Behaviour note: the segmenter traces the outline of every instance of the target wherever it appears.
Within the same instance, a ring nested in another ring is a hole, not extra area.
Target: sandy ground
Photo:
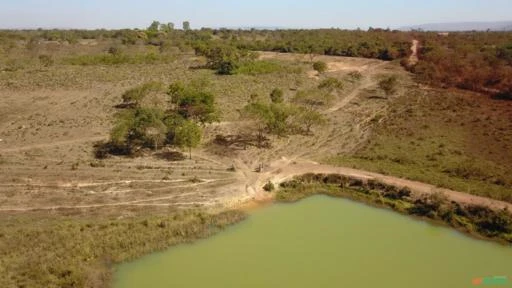
[[[335,173],[365,179],[377,179],[388,184],[408,187],[417,195],[442,192],[451,200],[469,204],[480,204],[499,209],[506,207],[512,210],[511,204],[435,187],[431,185],[384,175],[346,168],[323,165],[314,162],[328,155],[352,151],[364,142],[371,133],[371,121],[388,109],[388,101],[379,94],[377,83],[382,75],[399,74],[404,88],[392,97],[401,97],[413,83],[406,72],[390,63],[376,60],[340,57],[318,56],[314,58],[328,63],[328,75],[332,77],[344,77],[348,72],[357,71],[363,75],[362,79],[346,87],[323,112],[329,121],[325,126],[315,130],[313,136],[294,136],[272,139],[272,147],[268,149],[249,148],[245,150],[208,144],[194,152],[192,160],[170,162],[159,158],[153,153],[134,159],[115,157],[98,163],[92,156],[92,143],[108,138],[108,116],[112,114],[114,105],[119,100],[108,95],[119,94],[120,87],[97,87],[76,93],[64,90],[31,92],[23,92],[24,97],[6,90],[0,92],[4,100],[0,105],[0,129],[0,211],[15,211],[96,208],[100,207],[145,206],[202,207],[239,207],[247,202],[270,200],[271,194],[264,192],[262,188],[268,180],[278,184],[295,176],[307,173]],[[225,121],[206,127],[207,139],[219,134],[231,134],[245,123]],[[307,61],[304,55],[272,53],[262,53],[260,58],[296,61]],[[413,44],[412,61],[417,61],[417,40]],[[91,114],[82,112],[88,109],[101,112]],[[306,71],[315,81],[319,76]],[[261,165],[264,171],[255,172],[256,167]],[[233,166],[236,171],[228,171]],[[47,107],[48,100],[52,105]]]

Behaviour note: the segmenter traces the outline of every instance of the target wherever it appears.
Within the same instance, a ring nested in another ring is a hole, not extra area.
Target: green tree
[[[263,139],[264,139],[263,135],[265,131],[268,126],[268,124],[271,120],[271,112],[268,105],[260,102],[256,100],[257,101],[252,101],[243,108],[241,112],[242,119],[246,119],[254,122],[256,127],[257,135],[258,146],[261,147]]]
[[[182,125],[176,129],[175,140],[176,144],[181,147],[185,147],[189,149],[189,158],[192,159],[191,152],[192,148],[194,148],[198,146],[201,140],[202,134],[201,128],[195,123],[191,121],[185,121]]]
[[[190,22],[188,21],[184,21],[182,27],[183,25],[183,30],[187,31],[191,29],[190,24]]]
[[[160,22],[158,21],[153,21],[151,25],[146,29],[149,31],[154,32],[158,31],[160,26]]]
[[[284,94],[282,90],[278,88],[274,88],[270,94],[270,98],[273,104],[274,103],[282,103],[284,99],[283,98]]]
[[[301,125],[302,130],[307,134],[311,134],[311,129],[313,126],[317,126],[325,124],[327,121],[325,117],[319,112],[315,110],[302,107],[301,107],[295,118],[294,122],[296,122]]]
[[[215,100],[213,94],[203,91],[193,87],[186,87],[181,83],[177,82],[170,85],[168,92],[168,94],[171,98],[171,101],[176,107],[177,112],[184,118],[198,121],[203,124],[207,123],[211,123],[218,120],[218,116],[215,107]]]
[[[110,137],[111,141],[110,142],[115,146],[113,147],[119,148],[128,146],[129,137],[131,132],[134,125],[134,111],[130,110],[125,110],[120,112],[115,115],[115,123],[110,133]]]
[[[151,81],[153,82],[148,82],[134,88],[132,88],[123,93],[122,98],[124,105],[135,107],[139,107],[143,99],[148,95],[152,93],[156,93],[164,91],[164,86],[161,82]]]

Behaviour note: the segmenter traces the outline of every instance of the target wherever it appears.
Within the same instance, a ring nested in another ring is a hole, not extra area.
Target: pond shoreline
[[[283,182],[273,195],[276,202],[295,202],[308,197],[321,194],[341,198],[346,198],[380,208],[387,208],[399,213],[436,224],[450,227],[471,237],[507,245],[512,245],[512,213],[506,209],[498,210],[482,205],[475,205],[459,203],[446,197],[442,192],[433,193],[425,195],[413,194],[409,188],[390,185],[374,179],[360,179],[337,174],[322,174],[308,173],[300,176],[296,176],[291,180]]]

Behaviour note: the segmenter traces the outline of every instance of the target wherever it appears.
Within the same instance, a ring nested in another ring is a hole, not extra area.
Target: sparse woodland
[[[512,90],[512,32],[481,32],[451,33],[446,36],[421,31],[403,32],[372,28],[367,31],[331,29],[305,30],[266,30],[192,29],[186,20],[179,29],[174,24],[155,21],[146,29],[100,30],[38,30],[0,31],[0,89],[6,105],[0,105],[0,149],[1,208],[50,207],[49,211],[18,212],[0,212],[7,216],[0,224],[0,273],[1,287],[108,287],[113,265],[173,245],[206,237],[246,217],[241,211],[209,214],[196,210],[233,198],[233,194],[256,187],[275,194],[278,200],[293,201],[318,193],[351,198],[439,221],[465,231],[511,242],[512,224],[509,213],[478,206],[463,206],[435,197],[413,198],[410,190],[374,183],[353,185],[339,175],[306,175],[278,185],[268,180],[252,181],[287,168],[296,169],[302,160],[384,174],[512,203],[512,101]],[[254,171],[255,163],[291,163],[271,171]],[[411,40],[419,40],[418,63],[410,66]],[[323,55],[365,58],[327,57]]]
[[[407,68],[417,75],[419,80],[443,87],[454,87],[486,93],[500,99],[509,99],[512,88],[512,32],[469,32],[451,33],[447,36],[442,36],[435,33],[415,31],[405,32],[371,28],[367,31],[357,30],[353,31],[334,29],[306,30],[235,30],[221,29],[179,30],[174,28],[174,23],[162,24],[155,21],[145,30],[62,30],[0,31],[2,55],[6,55],[22,46],[45,67],[55,62],[51,54],[39,52],[36,45],[42,41],[55,41],[73,44],[82,39],[112,39],[117,46],[104,53],[96,55],[79,55],[67,57],[61,61],[75,65],[138,63],[159,63],[173,60],[172,53],[178,51],[189,51],[194,50],[196,54],[206,56],[209,60],[206,66],[216,70],[219,74],[250,73],[261,71],[271,71],[279,68],[268,62],[252,61],[255,54],[249,51],[267,51],[300,53],[307,54],[313,63],[315,55],[328,55],[371,58],[386,60],[404,60],[403,65],[408,66],[405,60],[411,53],[410,46],[413,39],[420,40],[419,64]],[[148,45],[158,47],[160,53],[149,53],[134,55],[123,54],[121,46]],[[1,69],[9,71],[22,64],[18,62],[7,60],[5,56],[0,58]],[[185,28],[191,24],[184,23]]]

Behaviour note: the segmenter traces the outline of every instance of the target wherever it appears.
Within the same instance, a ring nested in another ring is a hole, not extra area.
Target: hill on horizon
[[[512,31],[512,21],[500,21],[496,22],[464,22],[442,23],[430,23],[426,24],[403,27],[400,28],[400,30],[413,30],[436,31],[445,31],[449,32],[454,31],[485,31],[489,30],[494,31]]]

